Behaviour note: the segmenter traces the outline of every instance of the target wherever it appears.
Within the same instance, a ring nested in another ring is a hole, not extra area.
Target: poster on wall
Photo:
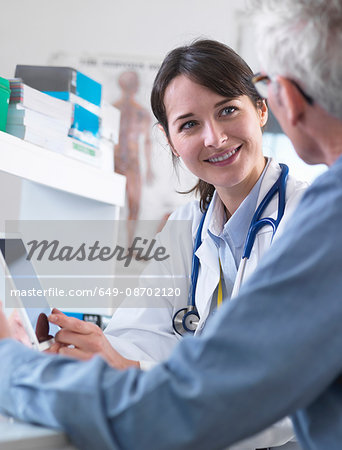
[[[178,191],[187,191],[196,184],[196,179],[181,163],[179,168],[175,170],[172,163],[171,151],[163,134],[156,125],[156,120],[152,113],[150,105],[150,95],[154,79],[161,63],[151,58],[117,56],[113,55],[102,56],[94,55],[80,56],[61,53],[52,56],[49,61],[50,65],[67,66],[72,67],[89,76],[102,84],[102,101],[110,104],[119,109],[121,114],[118,144],[115,147],[115,171],[126,176],[127,181],[126,200],[126,205],[121,214],[121,218],[161,221],[161,225],[166,217],[180,205],[192,199],[192,195],[181,195]]]

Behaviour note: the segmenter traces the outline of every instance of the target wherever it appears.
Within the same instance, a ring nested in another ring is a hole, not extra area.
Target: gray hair
[[[260,62],[263,70],[270,75],[281,75],[297,82],[309,96],[313,98],[318,104],[331,114],[342,120],[342,0],[251,0],[252,12],[257,31]]]

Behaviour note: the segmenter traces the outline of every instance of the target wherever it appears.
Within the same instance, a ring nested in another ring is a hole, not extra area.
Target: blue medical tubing
[[[247,236],[243,255],[241,259],[249,258],[254,244],[255,238],[258,232],[264,225],[271,225],[274,234],[283,216],[285,208],[285,203],[286,183],[289,170],[288,166],[284,164],[280,164],[281,169],[281,173],[279,177],[262,201],[253,216]],[[276,220],[268,217],[261,219],[260,218],[265,209],[272,199],[277,193],[279,194],[278,203],[278,212]]]

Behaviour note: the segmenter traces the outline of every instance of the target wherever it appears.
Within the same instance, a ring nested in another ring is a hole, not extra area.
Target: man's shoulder
[[[342,204],[342,160],[339,164],[331,167],[317,178],[314,181],[305,191],[301,202],[297,211],[303,223],[303,227],[305,221],[309,221],[315,223],[318,227],[325,226],[330,222],[335,223],[342,221],[342,209],[340,205]]]
[[[319,194],[319,197],[330,195],[338,196],[342,195],[342,160],[336,163],[323,173],[316,178],[307,190],[307,195]]]

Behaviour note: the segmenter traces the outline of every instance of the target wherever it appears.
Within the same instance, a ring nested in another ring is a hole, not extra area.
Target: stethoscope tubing
[[[285,210],[286,198],[286,184],[289,170],[287,165],[280,163],[281,172],[277,180],[265,196],[259,205],[253,216],[247,235],[242,259],[245,258],[249,259],[255,240],[256,236],[260,229],[267,225],[271,226],[274,235],[283,216]],[[261,218],[262,214],[277,192],[279,193],[278,204],[278,211],[276,220],[269,217]]]
[[[257,234],[261,228],[267,225],[271,226],[272,230],[272,239],[284,214],[286,201],[286,186],[289,170],[287,165],[280,163],[281,173],[276,181],[260,203],[253,216],[247,235],[241,262],[242,266],[239,280],[237,280],[238,286],[237,293],[242,284],[247,261],[249,259]],[[189,291],[187,307],[179,309],[174,315],[172,322],[174,330],[181,335],[188,333],[194,333],[198,324],[200,318],[195,303],[195,296],[199,270],[199,259],[196,254],[196,252],[202,242],[202,232],[207,210],[203,214],[199,225],[195,239],[192,260],[191,282]],[[276,220],[269,217],[261,218],[261,216],[272,199],[278,192],[278,211]]]

